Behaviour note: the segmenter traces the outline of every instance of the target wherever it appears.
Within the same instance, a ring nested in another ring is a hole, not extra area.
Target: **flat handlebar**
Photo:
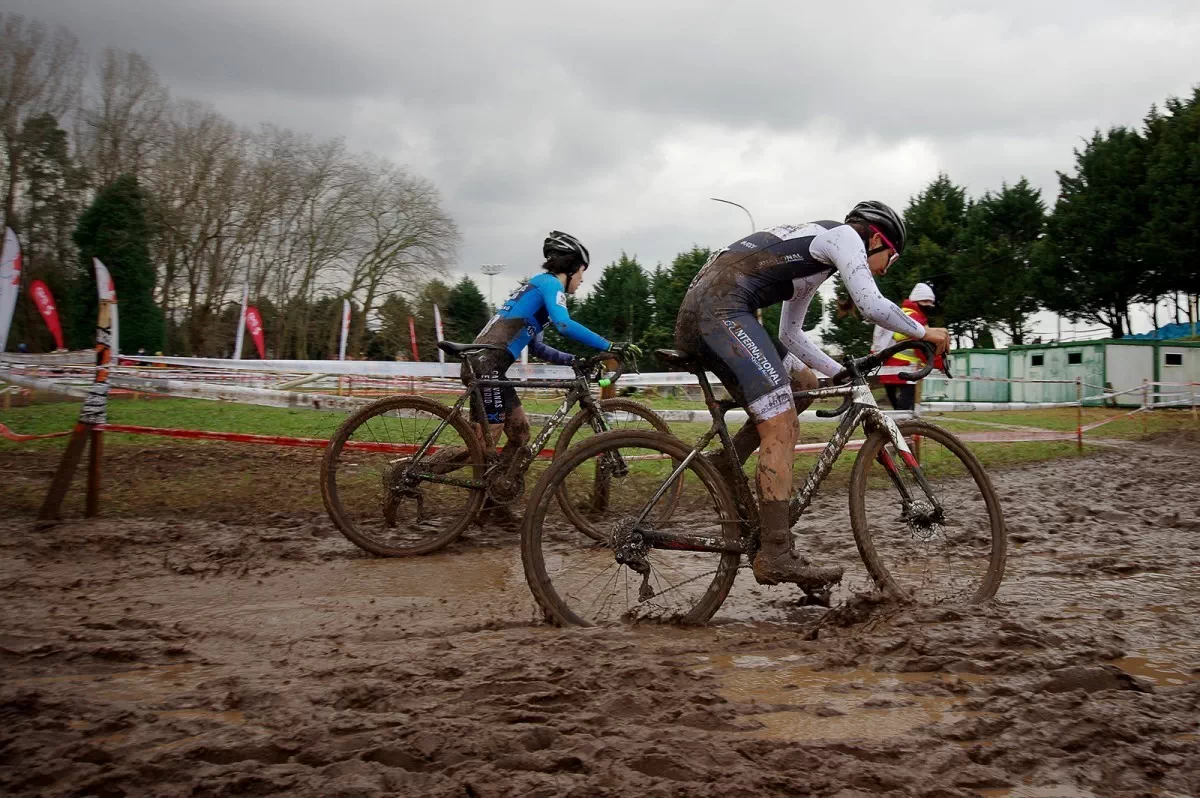
[[[573,365],[576,373],[587,378],[603,387],[608,387],[616,382],[626,373],[630,371],[637,374],[637,365],[635,356],[631,352],[621,353],[607,351],[584,358],[577,358]],[[617,367],[611,375],[604,377],[602,369],[605,363],[610,360],[616,361]],[[631,365],[627,360],[632,360]]]

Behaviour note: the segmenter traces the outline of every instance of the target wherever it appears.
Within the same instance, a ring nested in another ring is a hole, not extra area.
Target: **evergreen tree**
[[[974,325],[976,345],[981,345],[979,338],[987,323],[996,324],[1017,344],[1024,343],[1029,317],[1040,305],[1038,272],[1030,263],[1032,250],[1045,228],[1045,207],[1038,192],[1024,178],[1012,186],[1004,185],[998,194],[987,193],[969,207],[961,235],[959,250],[952,258],[953,289],[947,292],[943,306],[946,317],[961,325]]]
[[[470,277],[464,276],[448,294],[444,322],[446,337],[452,341],[468,342],[473,340],[487,323],[492,314],[481,291]]]
[[[120,323],[120,348],[126,352],[136,352],[140,347],[151,353],[164,347],[164,327],[162,315],[153,298],[155,270],[150,260],[149,245],[150,232],[146,221],[145,198],[135,177],[129,174],[120,176],[99,193],[93,203],[81,216],[74,234],[74,240],[79,256],[79,267],[72,282],[68,325],[73,346],[79,349],[93,345],[98,302],[92,257],[99,258],[110,271],[117,293]]]
[[[1119,126],[1104,134],[1097,132],[1082,150],[1077,150],[1074,174],[1059,173],[1060,195],[1047,224],[1047,233],[1035,249],[1035,261],[1040,273],[1041,292],[1047,307],[1072,319],[1098,322],[1109,327],[1114,338],[1120,338],[1128,330],[1130,305],[1146,293],[1149,272],[1142,231],[1150,206],[1146,181],[1147,141],[1138,133]]]
[[[650,294],[653,304],[651,320],[642,339],[643,348],[648,352],[658,348],[675,348],[674,329],[680,306],[687,289],[696,275],[711,256],[711,249],[694,246],[691,250],[679,253],[673,260],[671,266],[666,268],[659,266],[650,277]]]
[[[448,303],[452,288],[440,280],[434,279],[425,284],[418,294],[414,304],[414,320],[420,360],[435,363],[438,359],[437,341],[433,306],[437,305],[442,316],[445,340],[458,343],[467,343],[473,340],[478,331],[472,332],[465,338],[457,338],[452,334],[447,315]],[[406,318],[402,327],[403,349],[406,358],[411,359],[411,347]]]
[[[653,310],[649,278],[636,260],[623,253],[618,260],[606,267],[593,289],[581,304],[577,316],[579,321],[610,341],[626,341],[641,342],[653,319]]]
[[[1185,101],[1174,98],[1167,101],[1165,116],[1152,109],[1146,125],[1150,149],[1147,158],[1147,184],[1151,219],[1147,226],[1146,245],[1152,265],[1147,274],[1146,300],[1153,300],[1173,290],[1200,295],[1200,87]]]
[[[381,326],[368,347],[368,358],[375,360],[411,359],[408,319],[414,314],[407,300],[398,294],[392,294],[383,301],[378,310]]]

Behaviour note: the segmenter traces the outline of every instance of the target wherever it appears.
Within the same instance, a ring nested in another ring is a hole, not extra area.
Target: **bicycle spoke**
[[[915,420],[901,425],[902,430],[920,430],[920,476],[927,485],[923,486],[916,470],[896,458],[897,472],[889,479],[873,456],[883,438],[875,435],[863,448],[852,485],[851,506],[856,542],[878,584],[913,599],[933,603],[948,601],[978,601],[993,595],[1003,572],[1005,545],[1001,508],[981,465],[952,434]],[[906,490],[910,501],[903,502],[894,480],[898,480]],[[936,508],[930,494],[938,500]]]
[[[408,477],[413,455],[428,441],[431,446],[420,462],[438,471],[438,451],[442,452],[444,474],[463,469],[465,479],[482,463],[472,463],[468,441],[454,424],[444,425],[435,440],[428,440],[450,411],[445,406],[419,397],[394,397],[380,401],[353,415],[339,430],[323,462],[323,493],[332,518],[347,537],[370,552],[391,556],[425,552],[441,546],[461,532],[474,516],[483,498],[480,490]],[[356,444],[387,445],[389,449],[356,448]]]
[[[528,574],[531,567],[541,574],[535,583],[551,586],[556,604],[568,606],[570,622],[602,623],[623,620],[705,620],[728,589],[725,585],[736,575],[737,554],[641,548],[627,564],[618,564],[615,558],[633,540],[629,536],[650,499],[683,459],[680,454],[666,456],[632,434],[638,445],[620,446],[623,433],[611,432],[568,450],[565,461],[556,464],[546,486],[539,484],[526,515],[523,549]],[[726,492],[717,498],[690,467],[681,475],[672,512],[654,506],[646,522],[647,528],[672,534],[702,534],[719,537],[736,526],[721,522],[721,517],[733,518],[732,501]],[[549,496],[562,492],[578,503],[578,497],[586,495],[592,506],[586,517],[592,530],[617,548],[599,546],[582,532]],[[598,463],[618,450],[630,467],[626,476],[610,476],[607,497],[593,495]],[[639,433],[653,440],[656,434],[682,450],[685,445],[659,433]],[[530,526],[536,522],[537,530],[530,544]],[[647,586],[654,595],[642,599]]]

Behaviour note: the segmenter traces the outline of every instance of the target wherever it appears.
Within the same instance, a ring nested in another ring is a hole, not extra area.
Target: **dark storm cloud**
[[[387,155],[435,181],[463,231],[460,268],[473,274],[482,262],[512,262],[510,273],[496,281],[498,295],[536,259],[539,239],[552,226],[583,235],[601,263],[627,250],[653,265],[696,243],[719,246],[746,232],[739,210],[709,202],[708,196],[727,196],[752,208],[760,225],[836,215],[849,203],[870,195],[901,204],[943,169],[976,194],[1026,176],[1048,193],[1056,192],[1055,170],[1070,168],[1073,148],[1096,127],[1138,123],[1151,103],[1189,90],[1200,77],[1200,5],[1174,0],[1139,2],[933,0],[911,3],[647,2],[387,2],[307,0],[0,0],[0,8],[70,26],[94,54],[108,46],[137,50],[149,58],[176,95],[208,101],[243,125],[267,121],[324,136],[344,135],[351,147]]]

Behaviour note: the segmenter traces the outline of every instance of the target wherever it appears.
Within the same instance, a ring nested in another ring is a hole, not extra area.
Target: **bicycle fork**
[[[874,407],[866,412],[869,427],[885,429],[892,446],[898,454],[905,468],[910,472],[924,496],[915,498],[902,478],[901,469],[889,452],[886,446],[882,447],[876,459],[884,469],[902,499],[902,516],[914,533],[924,533],[927,526],[944,520],[944,509],[925,477],[918,461],[902,435],[895,421]]]

